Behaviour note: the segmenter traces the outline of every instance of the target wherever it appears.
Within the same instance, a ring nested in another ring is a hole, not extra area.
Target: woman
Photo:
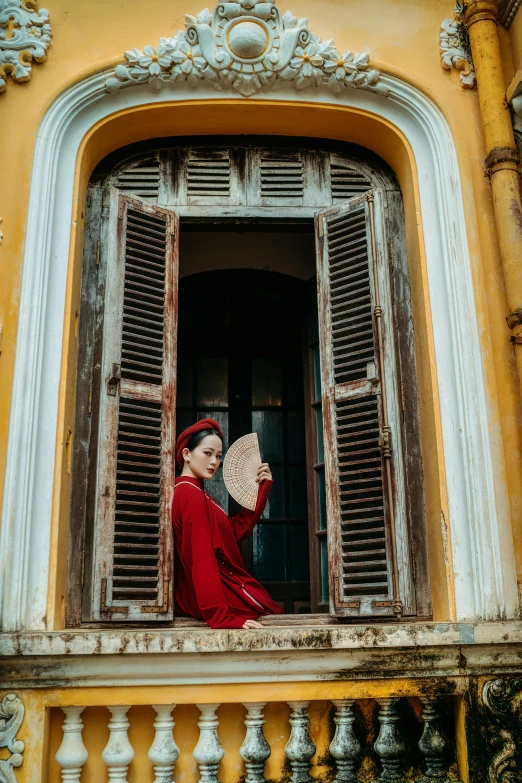
[[[221,463],[224,435],[216,420],[206,418],[201,420],[181,433],[176,444],[176,466],[182,471],[176,482],[172,510],[175,547],[175,602],[177,609],[182,615],[204,620],[213,628],[262,628],[257,620],[261,615],[281,613],[280,608],[261,585],[245,571],[238,544],[244,538],[252,532],[264,509],[272,486],[272,476],[267,462],[260,465],[256,480],[260,484],[255,511],[244,510],[231,518],[204,492],[204,480],[212,478]]]

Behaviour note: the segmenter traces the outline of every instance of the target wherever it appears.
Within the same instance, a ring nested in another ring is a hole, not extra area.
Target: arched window
[[[401,197],[395,178],[382,161],[358,148],[300,139],[166,139],[117,152],[103,161],[92,176],[88,195],[80,333],[69,581],[68,626],[84,622],[171,622],[175,615],[170,507],[173,488],[173,449],[177,432],[196,418],[209,414],[221,421],[229,441],[255,429],[259,434],[263,457],[271,462],[276,481],[270,502],[252,540],[243,548],[246,562],[288,613],[328,613],[334,618],[430,616],[413,332]],[[218,478],[207,487],[222,504],[228,501]]]

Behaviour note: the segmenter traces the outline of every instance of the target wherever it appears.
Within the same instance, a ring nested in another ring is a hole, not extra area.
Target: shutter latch
[[[389,426],[384,426],[380,432],[378,442],[382,452],[384,459],[391,459],[392,450],[391,439],[391,430]]]
[[[107,383],[107,394],[111,396],[116,396],[117,392],[117,387],[121,380],[121,365],[114,363],[112,365],[112,371]]]

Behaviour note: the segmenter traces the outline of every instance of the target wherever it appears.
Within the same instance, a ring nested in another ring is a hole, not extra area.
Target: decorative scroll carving
[[[9,74],[15,82],[27,82],[32,76],[32,61],[40,63],[46,59],[48,49],[51,43],[52,35],[52,29],[49,20],[49,14],[46,9],[36,10],[36,0],[0,0],[0,93],[5,91],[7,86],[6,78]]]
[[[0,748],[5,747],[10,751],[11,755],[8,759],[0,760],[0,783],[16,783],[16,779],[14,769],[20,767],[23,761],[24,742],[16,738],[17,733],[22,723],[24,715],[24,706],[20,698],[15,693],[10,693],[5,696],[0,703]]]
[[[325,85],[337,93],[354,87],[387,94],[388,90],[380,81],[380,72],[370,66],[368,53],[338,52],[332,40],[323,41],[309,31],[307,18],[299,19],[287,11],[283,16],[275,4],[275,0],[236,0],[236,2],[219,2],[212,13],[208,8],[194,17],[188,14],[185,19],[186,32],[180,31],[174,38],[161,38],[158,47],[146,46],[143,51],[133,49],[125,52],[126,64],[118,65],[106,82],[107,90],[114,90],[127,85],[147,83],[158,89],[166,82],[188,81],[193,86],[205,80],[219,91],[228,85],[247,98],[265,88],[273,89],[286,83],[293,83],[297,90]]]
[[[460,79],[462,87],[472,89],[476,87],[476,76],[472,60],[469,44],[467,32],[464,24],[457,19],[453,20],[447,18],[441,23],[440,40],[440,44],[441,64],[444,69],[449,70],[453,68],[460,71]]]
[[[522,702],[522,678],[502,679],[492,680],[485,683],[482,694],[483,703],[489,711],[494,722],[490,728],[492,744],[495,748],[495,753],[491,761],[488,771],[488,783],[513,783],[520,780],[520,769],[517,769],[517,756],[519,751],[521,736]]]

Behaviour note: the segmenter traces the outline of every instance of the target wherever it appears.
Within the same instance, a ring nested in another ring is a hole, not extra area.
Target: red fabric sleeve
[[[274,481],[266,479],[260,484],[259,488],[256,507],[254,511],[243,508],[237,515],[228,518],[229,520],[233,534],[238,543],[244,538],[251,533],[253,529],[259,520],[264,510]]]
[[[191,566],[191,573],[197,601],[203,619],[211,628],[242,628],[245,620],[232,614],[225,600],[217,561],[211,543],[210,524],[206,502],[203,492],[196,488],[192,489],[186,488],[177,496],[182,523],[182,547],[184,561]]]

